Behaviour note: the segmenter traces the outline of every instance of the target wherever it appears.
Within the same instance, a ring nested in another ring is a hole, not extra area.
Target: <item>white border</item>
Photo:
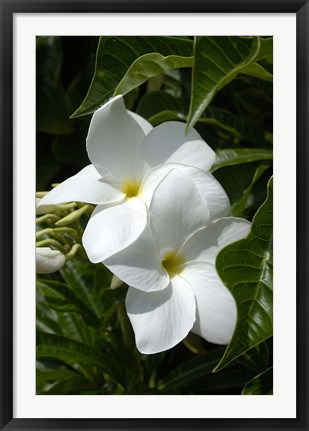
[[[201,14],[14,14],[14,25],[14,418],[23,418],[240,418],[296,418],[296,265],[296,171],[296,14]],[[274,146],[275,152],[274,201],[275,215],[274,244],[275,326],[274,349],[274,396],[234,396],[35,396],[35,277],[34,271],[35,253],[34,243],[35,231],[34,208],[35,174],[35,35],[107,35],[274,35]]]

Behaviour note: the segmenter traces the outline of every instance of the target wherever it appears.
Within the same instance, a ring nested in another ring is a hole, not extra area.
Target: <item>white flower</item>
[[[153,190],[166,174],[176,166],[192,178],[207,203],[205,215],[210,220],[225,215],[229,207],[229,202],[226,194],[218,182],[210,175],[205,174],[214,162],[215,154],[195,130],[185,136],[185,125],[180,122],[166,122],[154,128],[143,118],[126,110],[122,97],[118,96],[108,102],[93,115],[86,141],[88,154],[91,164],[52,190],[41,200],[39,205],[47,205],[75,201],[90,203],[97,205],[86,227],[83,237],[83,244],[90,260],[95,263],[102,261],[133,243],[141,234],[147,225],[148,214],[147,209],[151,201]]]
[[[231,294],[221,281],[216,271],[215,260],[218,253],[225,246],[247,236],[251,224],[245,220],[229,217],[216,220],[205,227],[205,214],[207,207],[190,177],[177,170],[173,170],[165,176],[154,192],[149,210],[150,218],[150,230],[146,229],[139,239],[127,248],[107,259],[104,263],[111,271],[130,286],[126,299],[126,308],[135,333],[137,347],[141,353],[156,353],[171,348],[185,338],[190,329],[210,342],[218,344],[227,344],[231,339],[234,329],[237,314],[235,302]]]
[[[54,205],[41,205],[40,203],[41,199],[37,198],[36,199],[36,215],[43,215],[49,213],[50,213],[56,210],[56,206]]]
[[[54,250],[48,247],[36,247],[36,273],[41,274],[47,274],[55,272],[62,268],[66,261],[65,255],[58,250]]]

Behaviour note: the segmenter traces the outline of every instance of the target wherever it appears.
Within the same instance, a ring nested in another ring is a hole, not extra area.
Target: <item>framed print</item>
[[[1,102],[1,326],[1,430],[31,429],[130,430],[137,429],[270,430],[275,429],[308,430],[307,336],[308,328],[307,274],[308,1],[274,1],[113,2],[1,1]]]

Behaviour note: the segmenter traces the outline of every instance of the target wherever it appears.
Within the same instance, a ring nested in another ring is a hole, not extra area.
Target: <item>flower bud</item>
[[[113,275],[111,282],[110,288],[113,290],[118,289],[116,288],[120,287],[123,283],[124,282],[115,275]]]
[[[36,273],[41,274],[47,274],[55,272],[59,270],[65,264],[66,260],[65,256],[58,250],[54,250],[48,247],[36,247]]]

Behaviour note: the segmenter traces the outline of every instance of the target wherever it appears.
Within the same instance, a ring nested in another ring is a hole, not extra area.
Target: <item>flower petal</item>
[[[206,203],[208,207],[211,219],[213,220],[227,215],[230,210],[230,205],[228,197],[222,186],[219,183],[213,176],[197,168],[178,163],[169,163],[156,167],[147,173],[143,180],[139,197],[143,199],[145,203],[149,206],[155,189],[162,180],[172,169],[176,169],[189,176],[196,186],[199,193]]]
[[[133,287],[147,292],[160,290],[165,288],[169,283],[169,277],[163,268],[150,233],[149,228],[146,228],[139,238],[135,241],[127,248],[107,259],[103,262],[116,276],[129,285]]]
[[[145,134],[139,124],[128,112],[125,107],[122,96],[117,96],[104,105],[97,111],[93,115],[86,140],[89,159],[103,178],[114,183],[120,184],[126,181],[135,180],[135,158],[138,147],[145,136]]]
[[[41,205],[38,209],[38,207],[40,203],[41,199],[37,198],[36,199],[36,215],[42,215],[53,212],[56,210],[57,206],[55,205]]]
[[[186,175],[175,169],[166,175],[154,192],[149,209],[150,223],[151,231],[161,258],[168,251],[177,252],[187,237],[191,235],[196,230],[204,226],[210,221],[208,208],[205,202],[199,194],[192,180]]]
[[[116,253],[126,248],[138,238],[145,228],[147,223],[147,210],[145,205],[139,198],[133,198],[117,205],[107,208],[98,206],[89,220],[83,235],[83,245],[91,262],[96,263],[101,262]]]
[[[153,126],[145,119],[139,115],[134,112],[128,110],[129,115],[137,122],[142,129],[146,136],[153,128]]]
[[[208,172],[215,159],[215,153],[194,129],[187,135],[185,133],[185,123],[174,121],[169,121],[161,124],[155,127],[145,138],[141,144],[137,158],[137,168],[139,172],[143,172],[144,174],[153,168],[166,163],[181,163],[199,168]]]
[[[181,171],[188,175],[194,182],[200,194],[205,200],[207,204],[210,214],[211,219],[214,220],[226,216],[230,211],[230,204],[229,199],[225,191],[219,182],[211,175],[197,168],[189,166],[183,166]]]
[[[166,288],[161,291],[147,293],[130,287],[126,299],[126,304],[127,312],[134,330],[135,334],[137,348],[141,353],[150,354],[161,352],[171,348],[185,338],[192,327],[195,320],[195,300],[192,288],[187,282],[179,277],[176,276],[171,279],[171,283]]]
[[[139,193],[139,197],[146,203],[147,207],[150,205],[154,191],[166,175],[172,170],[176,168],[180,170],[182,165],[173,163],[167,163],[169,164],[162,165],[153,169],[147,173],[143,180]]]
[[[69,178],[50,191],[50,192],[41,199],[38,205],[38,208],[43,205],[57,204],[62,203],[76,201],[95,204],[107,204],[121,201],[126,196],[110,184],[104,181],[93,166],[94,165],[88,165],[75,175]]]
[[[221,249],[230,244],[246,237],[252,224],[248,221],[240,218],[229,217],[220,219],[203,228],[196,231],[186,240],[181,249],[180,252],[187,262],[199,260],[200,261],[206,261],[214,263],[217,255]]]
[[[194,291],[197,306],[196,319],[192,331],[212,343],[219,344],[228,344],[232,338],[237,318],[237,310],[236,303],[232,295],[223,284],[216,271],[215,265],[207,262],[196,261],[186,265],[181,275],[191,286]]]

